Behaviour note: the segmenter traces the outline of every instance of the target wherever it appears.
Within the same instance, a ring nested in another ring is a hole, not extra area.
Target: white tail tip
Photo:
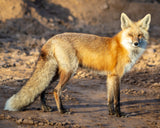
[[[17,109],[13,108],[13,104],[15,103],[12,103],[12,99],[14,98],[14,95],[8,99],[5,105],[4,110],[15,111],[19,111]]]

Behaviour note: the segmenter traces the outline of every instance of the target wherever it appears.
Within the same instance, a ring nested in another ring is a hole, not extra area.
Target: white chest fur
[[[129,53],[130,62],[127,64],[126,64],[124,72],[125,73],[131,70],[131,69],[136,62],[143,53],[145,49],[139,48],[135,49],[133,49],[129,51],[130,55]]]
[[[124,73],[125,73],[131,70],[131,69],[136,62],[143,53],[145,50],[147,43],[145,40],[142,40],[140,46],[138,47],[134,46],[131,39],[129,38],[123,38],[122,42],[121,43],[124,48],[128,51],[129,55],[128,56],[130,60],[130,62],[129,63],[125,65]]]

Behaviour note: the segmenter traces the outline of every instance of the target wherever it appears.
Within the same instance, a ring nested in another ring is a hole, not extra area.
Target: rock
[[[72,16],[68,16],[68,20],[71,21],[73,21],[73,17]]]
[[[17,124],[22,124],[23,120],[24,119],[19,119],[17,120],[16,121]]]
[[[24,119],[23,122],[23,124],[28,124],[33,125],[34,123],[35,122],[31,119]]]
[[[39,122],[38,124],[39,126],[43,126],[45,124],[43,122]]]
[[[38,120],[34,120],[34,123],[37,127],[39,122]]]
[[[7,120],[8,118],[8,120],[12,118],[9,114],[6,118]]]
[[[50,122],[49,125],[53,126],[57,123],[54,122]]]
[[[45,120],[48,125],[50,124],[50,121],[46,119],[47,120]]]
[[[5,115],[4,114],[0,114],[0,119],[5,119]]]
[[[143,90],[141,90],[141,94],[144,95],[145,93],[145,91]]]
[[[0,62],[0,66],[6,65],[5,64],[5,62]]]

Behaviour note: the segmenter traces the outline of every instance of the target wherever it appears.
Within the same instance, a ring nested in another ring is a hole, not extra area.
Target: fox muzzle
[[[134,42],[133,45],[135,46],[139,46],[139,42]]]

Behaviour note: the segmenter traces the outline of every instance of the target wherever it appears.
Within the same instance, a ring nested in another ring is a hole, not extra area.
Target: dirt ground
[[[100,1],[96,0],[90,1],[86,0],[78,1],[69,0],[69,2],[54,0],[43,1],[35,0],[31,0],[27,1],[23,0],[18,0],[16,4],[8,0],[4,1],[2,0],[0,3],[1,14],[0,12],[0,91],[0,128],[30,128],[34,127],[47,128],[53,127],[58,128],[135,128],[160,128],[160,47],[160,24],[158,19],[160,16],[156,15],[160,7],[159,0],[138,0],[125,0],[118,5],[116,4],[117,0]],[[132,70],[123,77],[121,87],[121,110],[125,116],[119,118],[117,117],[108,115],[106,84],[106,76],[84,69],[79,69],[75,75],[67,84],[63,90],[62,98],[64,106],[70,111],[64,114],[60,114],[57,112],[53,94],[53,90],[58,81],[52,84],[47,90],[47,103],[54,108],[54,112],[42,112],[40,109],[41,106],[39,98],[30,106],[23,111],[15,112],[3,111],[4,105],[7,99],[18,91],[25,83],[29,78],[34,68],[39,55],[39,51],[42,45],[52,36],[56,34],[68,31],[90,33],[105,36],[103,35],[109,36],[113,35],[120,30],[120,23],[119,19],[121,11],[126,11],[129,16],[133,19],[142,18],[146,13],[150,12],[153,16],[151,25],[150,34],[151,35],[150,42],[144,54],[132,69]],[[10,7],[7,15],[5,11],[7,2]],[[135,8],[130,10],[130,6],[135,6]],[[140,8],[143,4],[144,10]],[[102,18],[98,19],[99,14]],[[96,13],[94,9],[98,10]],[[12,14],[14,10],[16,13]]]

